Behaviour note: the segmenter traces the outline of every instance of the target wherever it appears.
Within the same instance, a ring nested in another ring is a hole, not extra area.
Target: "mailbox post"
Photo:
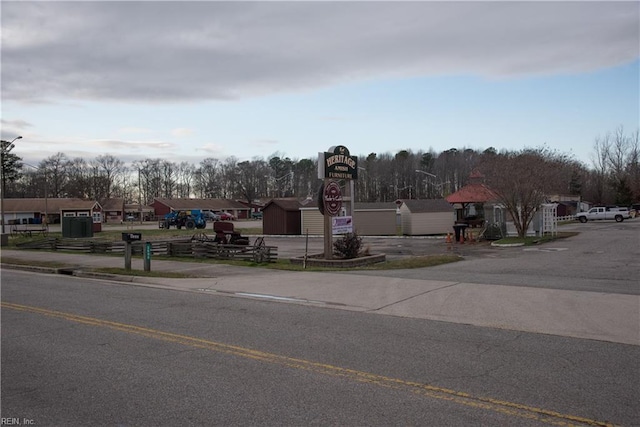
[[[132,254],[131,243],[134,241],[140,241],[142,236],[141,233],[122,233],[122,239],[125,243],[125,252],[124,254],[125,270],[131,270],[131,258]]]

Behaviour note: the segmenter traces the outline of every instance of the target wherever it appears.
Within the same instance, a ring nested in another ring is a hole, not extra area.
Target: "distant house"
[[[120,222],[124,220],[125,210],[125,200],[122,198],[111,198],[107,199],[99,200],[102,207],[103,217],[103,222],[107,223],[110,222]]]
[[[125,204],[124,213],[125,211],[125,218],[132,218],[136,221],[148,221],[156,219],[155,211],[152,206],[135,204]]]
[[[238,200],[236,201],[249,209],[249,218],[251,218],[253,214],[256,214],[261,213],[265,205],[265,203],[259,200],[255,200],[251,203],[242,200]]]
[[[222,199],[177,199],[155,198],[151,205],[154,209],[156,216],[161,217],[172,211],[200,209],[201,210],[210,210],[216,212],[227,212],[239,219],[244,219],[249,218],[251,209],[243,204],[234,200]]]
[[[42,223],[46,222],[50,224],[61,223],[61,218],[66,217],[89,217],[93,218],[93,223],[102,223],[102,207],[97,201],[75,198],[10,198],[4,200],[4,220],[6,220],[6,224],[19,224]]]
[[[455,218],[453,206],[444,199],[401,199],[395,202],[399,207],[401,219],[401,229],[403,235],[425,235],[444,234],[452,232],[455,222]]]

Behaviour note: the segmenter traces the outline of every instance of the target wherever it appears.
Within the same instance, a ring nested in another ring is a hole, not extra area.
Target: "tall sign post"
[[[332,259],[333,251],[333,242],[332,217],[337,216],[341,211],[343,198],[338,180],[346,180],[351,181],[357,179],[357,157],[351,156],[348,149],[343,146],[333,146],[326,152],[318,154],[318,178],[323,180],[323,185],[318,199],[318,203],[320,211],[324,216],[324,259]],[[352,190],[350,196],[353,203],[354,194]]]

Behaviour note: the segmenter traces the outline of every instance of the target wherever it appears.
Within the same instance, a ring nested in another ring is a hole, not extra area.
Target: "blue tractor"
[[[206,217],[201,210],[197,209],[187,210],[172,211],[164,216],[164,221],[160,223],[160,228],[168,229],[172,226],[175,226],[178,230],[184,227],[189,230],[197,228],[198,229],[204,229],[206,226]]]

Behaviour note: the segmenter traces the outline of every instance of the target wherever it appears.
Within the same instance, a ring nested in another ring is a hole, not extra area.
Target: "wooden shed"
[[[301,235],[301,215],[300,211],[301,203],[296,199],[273,199],[266,204],[262,210],[263,214],[263,233],[266,235]]]
[[[401,199],[396,202],[399,206],[401,218],[401,229],[403,235],[423,235],[444,234],[452,232],[455,221],[455,215],[453,206],[444,199],[424,199],[420,200],[408,199]]]

